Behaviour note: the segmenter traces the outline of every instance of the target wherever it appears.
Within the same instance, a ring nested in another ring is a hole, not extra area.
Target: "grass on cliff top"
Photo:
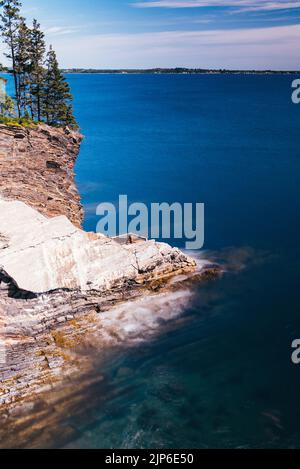
[[[46,123],[32,120],[31,118],[25,117],[20,118],[8,117],[0,116],[0,124],[14,127],[25,128],[33,128],[35,127],[39,124]],[[68,127],[77,132],[79,132],[79,126],[77,125],[70,125]],[[61,128],[65,128],[65,126],[51,124],[47,124],[51,127],[59,129]]]
[[[0,116],[0,124],[4,124],[4,125],[17,127],[24,128],[32,128],[36,126],[38,122],[33,121],[32,119],[23,117],[24,118],[20,118],[6,117]]]

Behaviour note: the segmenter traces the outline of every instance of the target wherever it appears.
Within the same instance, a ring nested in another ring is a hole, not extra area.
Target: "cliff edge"
[[[14,200],[19,200],[34,208],[43,214],[50,217],[64,214],[75,226],[80,227],[83,219],[83,211],[80,201],[80,197],[74,179],[74,167],[83,137],[79,133],[66,129],[57,129],[43,124],[30,128],[25,128],[14,126],[0,125],[0,195],[7,199]]]

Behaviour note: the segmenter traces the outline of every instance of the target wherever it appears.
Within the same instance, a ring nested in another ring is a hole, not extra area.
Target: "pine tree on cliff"
[[[0,26],[0,30],[4,38],[4,41],[8,48],[8,53],[4,55],[12,61],[12,69],[14,80],[16,100],[17,102],[18,116],[21,117],[21,105],[19,91],[19,87],[18,76],[16,66],[16,56],[18,45],[18,36],[20,20],[20,11],[21,3],[17,0],[1,0],[0,5],[3,9],[1,16],[2,23]]]
[[[42,113],[42,96],[44,77],[45,76],[44,69],[44,56],[46,49],[44,37],[44,33],[40,30],[40,25],[35,19],[33,22],[33,26],[31,30],[31,37],[29,53],[30,55],[30,82],[31,104],[31,114],[33,119],[37,117],[38,121],[41,121]]]
[[[68,126],[75,127],[77,126],[71,105],[72,97],[69,86],[59,68],[59,67],[55,51],[51,47],[47,55],[46,66],[46,70],[44,79],[42,107],[42,115],[46,120],[49,125],[60,126]]]
[[[20,108],[23,114],[23,115],[27,115],[31,104],[31,99],[30,86],[31,82],[30,69],[30,59],[31,31],[27,26],[24,18],[21,17],[18,32],[18,41],[16,50],[15,61],[15,66],[17,74],[18,80],[18,92],[20,103]]]

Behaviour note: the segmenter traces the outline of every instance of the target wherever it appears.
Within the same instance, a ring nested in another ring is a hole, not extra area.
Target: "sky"
[[[300,70],[300,0],[84,0],[23,0],[23,14],[30,21],[36,16],[45,32],[48,44],[52,44],[58,54],[60,65],[65,68],[104,68],[198,67],[204,68]]]

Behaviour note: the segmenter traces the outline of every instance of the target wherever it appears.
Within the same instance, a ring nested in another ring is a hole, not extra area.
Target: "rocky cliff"
[[[0,125],[0,194],[7,199],[22,201],[47,216],[65,215],[75,226],[80,227],[83,219],[83,212],[77,188],[74,181],[74,167],[82,139],[80,134],[67,130],[57,129],[42,125],[31,128],[11,127],[4,125]]]

